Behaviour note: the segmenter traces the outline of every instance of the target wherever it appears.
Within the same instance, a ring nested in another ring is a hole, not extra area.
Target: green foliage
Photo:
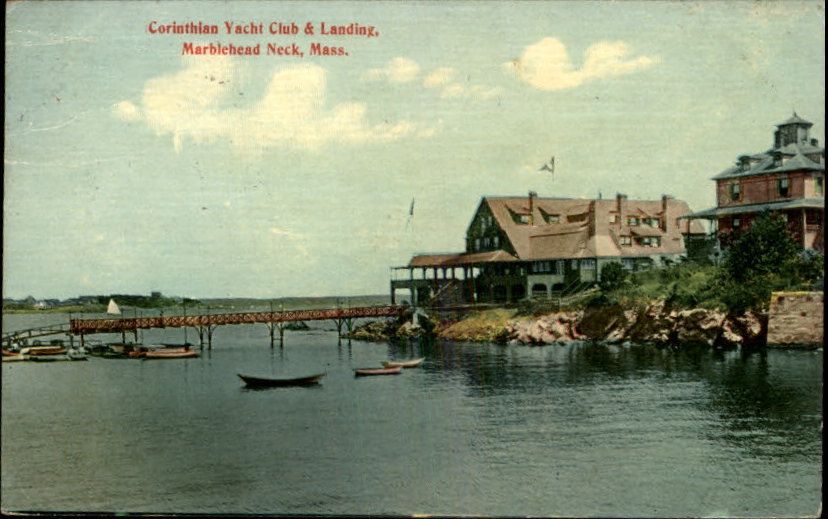
[[[728,250],[723,263],[723,267],[729,277],[735,282],[745,282],[773,274],[790,274],[799,256],[799,249],[787,230],[787,223],[781,216],[764,213],[755,220],[747,231],[741,234],[733,241]]]
[[[727,252],[716,282],[716,290],[729,311],[733,313],[741,313],[747,310],[765,310],[772,291],[808,288],[814,281],[824,276],[823,255],[812,251],[802,251],[788,232],[786,222],[781,216],[764,213],[752,223],[751,227],[734,240]]]
[[[613,262],[607,264],[602,267],[600,275],[599,287],[603,293],[614,291],[622,287],[627,277],[627,273],[620,262]]]

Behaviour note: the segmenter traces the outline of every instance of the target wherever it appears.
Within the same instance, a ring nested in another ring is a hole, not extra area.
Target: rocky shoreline
[[[544,345],[586,341],[613,343],[635,342],[661,345],[674,344],[699,344],[726,348],[739,346],[752,347],[764,346],[767,335],[767,315],[751,313],[735,316],[711,309],[670,309],[662,300],[635,308],[623,308],[617,305],[548,313],[531,316],[517,316],[516,312],[505,309],[489,310],[470,315],[457,321],[432,323],[421,319],[420,326],[412,325],[410,315],[394,320],[369,322],[354,329],[348,338],[366,341],[384,341],[430,335],[441,340],[461,342],[492,342],[504,344]]]

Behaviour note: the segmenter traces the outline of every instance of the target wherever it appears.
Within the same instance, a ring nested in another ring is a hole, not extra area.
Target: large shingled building
[[[599,279],[601,268],[609,262],[621,262],[624,268],[631,270],[662,266],[685,255],[685,236],[705,236],[705,231],[699,223],[679,218],[691,212],[686,203],[666,195],[660,200],[630,200],[620,193],[615,199],[597,199],[539,198],[531,191],[528,197],[483,197],[466,232],[466,251],[461,253],[415,255],[407,266],[394,268],[396,278],[391,281],[391,298],[396,301],[396,289],[410,289],[415,304],[438,298],[444,304],[517,301],[531,297],[548,297],[596,283]]]

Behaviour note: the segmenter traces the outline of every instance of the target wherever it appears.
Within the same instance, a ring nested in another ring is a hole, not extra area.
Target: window
[[[628,225],[631,226],[638,226],[640,222],[638,217],[631,216],[633,217],[628,217]]]
[[[489,248],[490,246],[490,239],[489,237],[485,237],[483,241],[483,244],[484,248]]]
[[[570,264],[571,268],[571,270],[578,270],[578,260],[572,260]]]
[[[631,258],[623,258],[622,261],[622,267],[626,270],[630,270],[630,271],[634,270],[634,260]]]
[[[632,241],[631,236],[620,236],[619,239],[621,245],[624,246],[630,246],[632,245]]]
[[[824,195],[823,178],[822,176],[818,176],[816,177],[815,178],[815,191],[816,195]]]
[[[482,217],[480,221],[480,229],[481,231],[485,231],[487,227],[487,219],[486,217]]]
[[[640,243],[644,246],[655,247],[659,247],[661,244],[661,237],[642,237]]]
[[[581,260],[581,268],[584,270],[596,270],[596,260],[594,259],[583,259],[585,260]]]
[[[649,218],[645,220],[646,224],[652,227],[659,227],[660,225],[660,220],[657,218]]]
[[[737,201],[741,199],[740,186],[740,184],[736,183],[729,185],[729,189],[730,197],[732,201]]]
[[[529,215],[524,214],[520,214],[522,215],[519,215],[519,223],[524,224],[528,224],[529,222]]]
[[[476,238],[475,241],[474,251],[479,251],[481,247],[481,242],[480,238]]]
[[[545,215],[545,216],[547,223],[559,223],[560,221],[560,215],[556,214],[547,214],[549,215]]]
[[[556,261],[555,262],[555,266],[554,273],[557,275],[561,275],[563,274],[564,262],[563,260],[558,260]]]
[[[781,176],[777,181],[778,195],[781,197],[789,197],[789,178],[786,176]]]
[[[492,239],[494,247],[499,247],[499,238],[500,237],[496,236]]]
[[[611,214],[610,216],[609,214],[608,221],[610,223],[616,223],[617,219],[617,215],[613,214]]]
[[[741,228],[740,227],[741,225],[740,218],[736,217],[735,216],[732,220],[732,228],[735,229]]]

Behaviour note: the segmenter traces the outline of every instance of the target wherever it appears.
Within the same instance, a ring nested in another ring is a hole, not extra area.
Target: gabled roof
[[[667,231],[645,226],[632,227],[640,230],[638,235],[655,235],[663,237],[660,247],[646,247],[635,245],[621,247],[616,236],[617,231],[630,236],[632,232],[626,221],[620,221],[616,199],[591,200],[585,199],[539,198],[533,199],[532,225],[519,223],[513,218],[512,213],[529,215],[528,196],[518,197],[484,197],[482,203],[488,207],[498,226],[505,234],[520,260],[562,259],[570,258],[634,256],[644,254],[678,254],[683,252],[682,231],[694,234],[705,234],[704,229],[699,222],[692,222],[679,228],[675,222],[677,218],[691,211],[685,202],[671,198],[667,200],[667,215],[664,215],[663,200],[623,200],[625,214],[667,219]],[[543,213],[562,215],[559,223],[547,223],[543,217]],[[615,223],[610,223],[610,215],[615,215]],[[644,228],[652,229],[656,234],[649,234]]]

